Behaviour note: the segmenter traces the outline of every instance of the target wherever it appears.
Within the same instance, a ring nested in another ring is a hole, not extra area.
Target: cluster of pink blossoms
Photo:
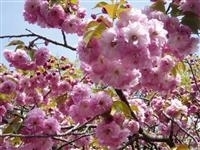
[[[26,0],[24,7],[24,19],[30,23],[37,23],[39,26],[44,27],[56,28],[61,29],[67,33],[78,33],[76,34],[81,35],[83,34],[83,30],[85,26],[85,23],[83,19],[85,17],[86,13],[85,9],[79,7],[79,4],[73,3],[69,1],[66,2],[66,4],[61,5],[48,0]]]
[[[188,55],[193,53],[198,49],[198,45],[199,39],[192,36],[192,31],[188,26],[181,24],[178,18],[174,17],[170,17],[162,13],[163,12],[154,11],[150,9],[147,9],[143,11],[148,17],[150,19],[156,19],[164,23],[164,28],[167,32],[167,42],[164,49],[162,49],[163,52],[161,53],[165,54],[166,53],[176,57],[178,60],[182,60],[183,59]],[[152,51],[154,48],[156,47],[152,47]]]
[[[104,122],[99,123],[96,129],[96,135],[99,140],[99,143],[103,145],[108,146],[109,146],[111,150],[112,148],[113,150],[117,149],[118,146],[124,142],[128,141],[128,138],[127,138],[129,134],[129,130],[126,128],[121,127],[114,119],[113,121],[109,122],[104,121]]]
[[[191,12],[200,17],[199,14],[200,14],[200,10],[199,5],[200,7],[200,1],[198,0],[174,0],[174,1],[173,3],[179,6],[182,11],[187,13],[187,12],[191,13]]]
[[[35,52],[34,57],[32,61],[29,55],[28,57],[27,51],[26,53],[25,50],[16,49],[18,50],[14,52],[12,51],[7,51],[9,50],[4,51],[4,57],[8,60],[6,61],[10,62],[13,67],[24,70],[32,70],[36,69],[37,66],[41,66],[45,64],[49,58],[50,57],[49,50],[45,48],[40,48]]]
[[[56,118],[54,117],[46,117],[46,116],[45,112],[38,108],[34,108],[34,109],[30,111],[27,115],[26,119],[24,121],[24,127],[23,127],[21,132],[26,135],[36,135],[53,134],[59,133],[61,129],[60,124]],[[21,150],[30,148],[33,149],[44,149],[46,150],[51,149],[54,143],[52,139],[51,138],[43,139],[41,140],[43,141],[38,140],[37,136],[36,138],[28,139],[24,139],[25,144],[21,147],[20,148]],[[36,142],[40,142],[36,144],[35,144]],[[43,143],[45,144],[42,144]]]
[[[102,114],[106,112],[109,112],[112,106],[112,102],[113,102],[112,98],[107,94],[103,92],[93,93],[88,85],[80,83],[76,85],[75,85],[72,90],[71,93],[72,104],[70,105],[69,110],[69,114],[76,123],[83,123],[89,119],[93,119],[92,118]]]
[[[168,149],[171,144],[167,144],[171,139],[172,147],[181,143],[186,143],[190,146],[196,148],[200,142],[200,137],[198,132],[199,118],[199,102],[200,98],[198,89],[199,81],[195,80],[195,76],[187,81],[191,83],[191,89],[188,92],[180,90],[175,91],[174,89],[179,81],[179,77],[174,75],[171,71],[178,61],[183,60],[188,54],[192,53],[197,49],[198,39],[192,36],[192,32],[190,28],[181,24],[177,18],[167,16],[161,12],[153,11],[149,9],[142,11],[136,9],[130,8],[120,14],[119,18],[112,22],[103,17],[104,21],[100,18],[94,19],[97,24],[102,21],[109,24],[100,37],[93,36],[88,43],[84,38],[79,44],[78,51],[81,62],[81,66],[93,81],[124,90],[125,101],[116,90],[116,94],[107,91],[103,89],[96,89],[95,84],[89,84],[85,79],[77,80],[74,73],[76,70],[69,64],[61,59],[54,59],[46,48],[38,48],[30,58],[28,51],[18,49],[14,52],[6,51],[4,54],[6,58],[18,72],[0,71],[0,125],[6,125],[8,128],[3,129],[3,134],[10,128],[14,129],[10,133],[22,134],[19,144],[13,144],[12,139],[19,140],[12,137],[5,137],[0,140],[0,149],[15,150],[31,150],[70,149],[96,149],[96,142],[102,146],[112,150],[121,149],[125,146],[129,149],[129,143],[142,149],[149,148],[164,149]],[[25,19],[31,23],[36,23],[41,26],[61,29],[68,33],[76,33],[82,36],[85,24],[81,22],[85,16],[85,11],[79,8],[75,1],[69,1],[65,4],[61,5],[52,0],[27,0],[25,4],[25,10],[24,15]],[[177,3],[184,12],[192,12],[199,16],[199,1],[185,0],[174,0],[173,3]],[[149,89],[160,92],[173,90],[173,92],[174,93],[160,94],[158,93],[150,98],[145,98],[150,96]],[[131,114],[122,101],[128,103],[134,115]],[[186,100],[185,95],[190,99]],[[181,145],[175,149],[180,149]],[[138,96],[135,90],[138,90]],[[61,63],[65,63],[64,67]],[[193,79],[196,83],[192,83]],[[20,127],[14,128],[19,125]]]
[[[167,31],[172,27],[165,26],[166,22],[161,21],[155,17],[155,20],[152,16],[148,16],[135,8],[132,8],[127,11],[121,13],[119,18],[113,26],[106,29],[100,38],[92,38],[87,44],[83,39],[79,44],[78,51],[81,62],[81,66],[84,70],[95,82],[101,82],[107,85],[110,85],[116,88],[123,89],[131,86],[135,88],[139,88],[144,87],[150,89],[162,91],[167,91],[174,88],[179,81],[179,77],[175,77],[170,74],[171,70],[174,66],[176,61],[175,56],[167,52],[170,51],[175,52],[182,50],[181,44],[184,44],[183,47],[187,46],[187,52],[184,53],[180,51],[179,54],[184,55],[190,53],[195,45],[197,44],[196,39],[190,37],[191,32],[186,26],[181,26],[179,31],[175,32],[176,36],[171,34],[174,31]],[[173,38],[180,38],[183,42],[172,42]],[[185,35],[181,32],[185,31]],[[174,22],[170,21],[173,25]]]
[[[6,51],[5,53],[6,57],[13,67],[20,71],[15,73],[8,71],[0,73],[0,93],[1,97],[0,108],[0,124],[3,125],[9,120],[10,113],[14,112],[19,113],[13,108],[19,108],[23,109],[22,107],[29,109],[28,113],[24,113],[22,109],[21,116],[24,117],[23,122],[20,117],[18,124],[22,125],[21,128],[15,128],[16,132],[29,136],[36,136],[35,138],[22,138],[23,144],[16,148],[10,143],[6,141],[0,141],[0,149],[25,150],[29,149],[48,150],[54,146],[55,142],[52,138],[38,138],[37,136],[44,135],[54,135],[58,134],[61,130],[61,123],[65,117],[58,109],[46,110],[43,111],[41,107],[50,104],[56,98],[69,92],[73,83],[69,80],[65,80],[61,79],[61,76],[56,69],[52,67],[54,60],[53,58],[50,58],[47,49],[41,48],[36,51],[32,61],[30,58],[24,51],[18,50],[15,52]],[[31,62],[35,64],[34,70],[30,67],[22,67]],[[65,64],[64,67],[70,69],[70,64]],[[22,70],[25,70],[30,73],[25,74]],[[24,59],[18,59],[19,58],[26,58]],[[36,107],[33,109],[31,108]]]

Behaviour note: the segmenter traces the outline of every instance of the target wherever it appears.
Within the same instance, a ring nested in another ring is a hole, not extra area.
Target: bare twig
[[[62,150],[62,148],[73,143],[74,142],[82,138],[93,135],[95,133],[87,133],[89,134],[85,134],[77,138],[75,138],[75,139],[68,142],[60,146],[57,150]]]
[[[53,44],[67,48],[73,51],[77,51],[75,50],[77,49],[71,46],[67,45],[66,38],[65,39],[64,45],[63,43],[60,43],[56,41],[50,39],[41,35],[35,33],[27,29],[25,30],[27,31],[31,34],[27,34],[15,35],[10,35],[0,36],[0,38],[15,38],[30,37],[36,37],[38,38],[46,41]]]
[[[62,29],[62,33],[64,45],[67,45],[66,37],[64,31]]]
[[[69,49],[74,51],[77,49],[66,44],[60,43],[56,41],[54,41],[43,36],[39,35],[35,33],[30,30],[27,29],[25,30],[38,37],[39,37],[39,38],[49,42],[53,44],[61,46]]]

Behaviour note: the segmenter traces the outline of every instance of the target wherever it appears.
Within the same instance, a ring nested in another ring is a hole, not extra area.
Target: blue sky
[[[0,0],[0,35],[13,35],[26,34],[29,32],[25,31],[26,28],[36,33],[58,41],[62,41],[62,37],[61,32],[57,29],[48,29],[40,28],[40,27],[36,25],[32,25],[25,22],[22,14],[23,10],[23,7],[25,0]],[[49,48],[54,55],[59,56],[63,55],[67,57],[72,60],[72,61],[76,59],[76,53],[66,49],[53,45],[49,45]],[[104,0],[80,0],[83,7],[85,7],[89,12],[88,14],[96,10],[92,10],[96,3]],[[12,39],[0,39],[0,61],[1,63],[5,63],[5,59],[4,59],[2,54],[4,49],[13,49],[10,47],[5,47]],[[129,0],[133,5],[134,7],[139,8],[143,8],[150,3],[150,0]],[[76,46],[78,38],[73,35],[71,35],[67,37],[67,42],[72,45]],[[21,39],[27,42],[28,42],[27,38],[26,38]]]

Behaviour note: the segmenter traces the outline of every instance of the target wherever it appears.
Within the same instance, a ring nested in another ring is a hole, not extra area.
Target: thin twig
[[[62,33],[64,45],[67,45],[66,37],[64,31],[62,29]]]
[[[35,37],[35,35],[33,34],[23,34],[19,35],[10,35],[0,36],[0,38],[3,38],[1,39],[6,38],[15,38],[28,37]]]
[[[73,47],[66,44],[68,43],[64,42],[64,44],[62,43],[60,43],[56,41],[50,39],[41,35],[35,33],[27,29],[25,30],[29,32],[32,34],[28,34],[14,35],[8,35],[0,36],[0,38],[3,38],[1,39],[6,38],[15,38],[30,37],[38,37],[38,38],[46,41],[53,44],[67,48],[73,51],[76,51],[76,48]]]
[[[67,48],[74,51],[77,49],[66,44],[60,43],[56,41],[54,41],[43,36],[37,34],[28,29],[25,30],[40,38],[41,39],[42,39],[51,43],[57,45]]]
[[[73,143],[78,140],[85,137],[93,135],[95,133],[87,133],[89,134],[85,134],[77,138],[75,138],[75,139],[68,142],[60,146],[57,150],[62,150],[62,148]]]

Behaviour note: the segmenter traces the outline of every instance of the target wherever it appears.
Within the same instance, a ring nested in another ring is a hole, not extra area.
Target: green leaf
[[[176,76],[178,74],[182,74],[186,71],[186,67],[185,63],[181,61],[182,62],[177,63],[173,68],[171,72],[172,74],[172,75]]]
[[[164,0],[158,0],[152,4],[151,8],[155,10],[160,11],[165,13],[165,4]]]
[[[49,4],[51,5],[49,6],[53,6],[55,4],[61,4],[63,7],[67,6],[67,5],[69,2],[73,4],[77,4],[77,1],[79,0],[50,0]]]
[[[115,19],[117,17],[116,13],[117,15],[117,11],[119,4],[108,4],[103,7],[106,9],[106,10],[109,16],[113,19]]]
[[[191,83],[190,74],[187,72],[183,73],[181,75],[181,85],[183,85],[189,88],[191,87]]]
[[[182,15],[182,13],[180,9],[179,8],[178,10],[179,6],[172,3],[171,4],[171,9],[170,14],[175,17]]]
[[[131,113],[130,109],[127,104],[122,101],[114,101],[113,104],[112,108],[117,111],[122,112],[123,112],[125,116],[130,117],[131,117]]]
[[[0,73],[6,72],[7,70],[6,66],[4,64],[0,64]]]
[[[177,68],[180,73],[183,72],[187,71],[186,70],[186,66],[185,63],[181,61],[181,63],[180,61],[177,65]]]
[[[190,77],[190,73],[188,71],[187,65],[182,61],[178,63],[174,66],[174,67],[171,72],[173,76],[175,76],[179,75],[181,78],[181,85],[183,85],[187,87],[188,88],[190,88],[191,84]]]
[[[26,49],[27,54],[30,56],[31,60],[34,60],[36,50],[34,49]]]
[[[10,42],[7,46],[11,46],[20,45],[24,45],[24,42],[20,40],[14,40]]]
[[[15,96],[15,94],[14,93],[10,94],[8,94],[0,93],[0,102],[10,102]]]
[[[181,144],[179,145],[178,145],[171,150],[190,150],[189,146],[185,144]]]
[[[68,94],[65,94],[58,96],[55,100],[57,104],[62,104],[67,100],[68,96]]]
[[[98,3],[97,3],[95,7],[93,8],[102,8],[106,5],[109,4],[103,1]]]
[[[18,133],[19,129],[21,128],[22,122],[21,118],[17,117],[15,117],[15,118],[11,120],[9,124],[8,123],[6,127],[3,131],[4,134],[11,133]]]
[[[12,146],[13,145],[19,145],[23,142],[22,141],[20,137],[15,137],[11,139]]]
[[[24,49],[26,46],[23,44],[18,44],[15,49],[15,50],[20,49]]]
[[[118,16],[119,18],[120,12],[121,14],[124,10],[125,11],[129,9],[123,6],[128,2],[125,0],[120,0],[120,2],[116,3],[108,4],[103,6],[103,8],[105,8],[108,14],[113,20],[117,18]]]
[[[104,30],[105,32],[106,28],[106,25],[104,23],[100,22],[91,21],[93,22],[89,23],[88,27],[86,28],[88,29],[84,36],[84,40],[87,45],[91,39],[94,38],[100,38]]]
[[[69,0],[71,4],[75,4],[75,5],[79,3],[79,0]]]
[[[135,112],[139,112],[139,109],[137,105],[132,105],[130,106],[132,111]]]
[[[196,15],[192,13],[186,13],[184,17],[182,19],[181,23],[190,27],[191,30],[196,34],[198,34],[198,30],[200,29],[200,18]]]

